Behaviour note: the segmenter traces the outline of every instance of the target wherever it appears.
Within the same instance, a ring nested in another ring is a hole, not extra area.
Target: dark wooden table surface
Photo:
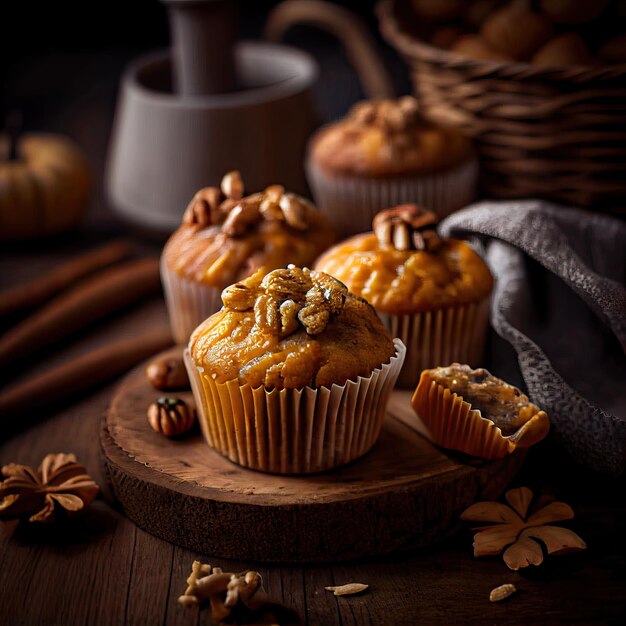
[[[517,482],[566,501],[574,507],[576,518],[567,524],[585,539],[589,549],[578,554],[547,558],[544,564],[518,573],[509,571],[500,558],[477,560],[472,555],[472,534],[463,524],[449,539],[420,552],[403,552],[362,562],[309,567],[231,562],[205,554],[197,554],[162,541],[139,529],[105,499],[97,500],[85,517],[65,530],[42,534],[0,522],[0,624],[92,625],[211,624],[209,610],[183,609],[177,602],[194,558],[234,571],[253,568],[261,572],[268,593],[297,612],[303,623],[315,625],[432,624],[626,623],[626,525],[625,484],[591,474],[569,462],[551,440],[532,451]],[[103,198],[101,182],[107,136],[111,120],[111,84],[98,86],[70,107],[51,109],[44,118],[49,128],[71,133],[87,150],[98,184],[85,232],[76,237],[42,247],[7,246],[0,250],[0,272],[3,287],[26,280],[66,257],[122,230],[112,217]],[[35,422],[9,438],[0,429],[0,464],[16,462],[36,465],[47,452],[74,452],[98,482],[103,484],[97,433],[99,424],[115,388],[115,381],[58,406],[49,406],[28,417]],[[14,381],[119,338],[128,336],[167,319],[162,298],[153,298],[32,357],[16,371]],[[335,598],[323,586],[363,581],[371,587],[361,596]],[[501,605],[488,602],[489,590],[502,583],[514,583],[520,592]],[[143,242],[146,253],[158,254],[159,246]],[[350,534],[350,525],[336,530]]]

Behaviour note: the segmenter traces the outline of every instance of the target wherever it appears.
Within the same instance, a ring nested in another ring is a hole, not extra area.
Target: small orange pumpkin
[[[91,179],[85,157],[77,145],[67,137],[51,134],[27,134],[13,140],[7,135],[0,136],[0,241],[32,239],[61,233],[76,227],[83,216],[91,187]]]

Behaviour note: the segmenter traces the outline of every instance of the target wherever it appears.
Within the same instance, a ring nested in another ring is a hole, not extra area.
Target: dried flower
[[[472,529],[479,530],[474,537],[474,555],[478,557],[499,554],[506,547],[503,556],[505,562],[510,569],[515,570],[531,565],[540,565],[544,558],[541,546],[535,539],[542,541],[546,548],[548,554],[561,554],[586,548],[585,542],[571,530],[546,524],[546,523],[573,519],[574,513],[570,506],[562,502],[552,502],[527,515],[533,496],[532,491],[525,486],[507,491],[505,497],[510,506],[496,502],[482,502],[474,504],[464,511],[460,518],[464,520],[482,522],[493,522],[494,525]]]
[[[71,514],[84,511],[98,493],[100,487],[91,479],[83,465],[77,462],[74,454],[48,454],[43,460],[37,472],[28,466],[11,463],[2,467],[1,472],[5,479],[0,482],[0,520],[15,519],[27,520],[31,522],[45,523],[53,521],[61,510]]]

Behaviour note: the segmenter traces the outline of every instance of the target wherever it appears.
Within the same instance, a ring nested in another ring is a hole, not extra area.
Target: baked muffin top
[[[448,366],[436,368],[429,370],[430,377],[440,384],[459,396],[471,405],[473,409],[480,410],[481,416],[491,421],[501,429],[503,436],[509,436],[515,432],[534,415],[539,411],[530,401],[528,397],[518,388],[494,376],[484,368],[473,369],[467,365],[455,363]],[[530,406],[534,411],[521,411]]]
[[[296,388],[341,385],[360,376],[367,377],[375,369],[388,362],[396,351],[393,343],[373,308],[365,301],[349,293],[345,285],[324,273],[290,266],[264,275],[262,271],[225,289],[222,294],[223,308],[200,325],[191,336],[189,349],[194,362],[219,383],[237,380],[254,388],[262,386],[268,389]]]
[[[331,173],[373,177],[381,177],[438,171],[452,167],[467,159],[472,153],[471,142],[455,130],[438,127],[423,119],[419,114],[417,100],[409,95],[396,100],[376,100],[357,103],[342,120],[322,128],[312,139],[310,154],[312,161],[321,168]]]
[[[436,230],[437,216],[410,203],[377,213],[373,223],[374,232],[357,235],[332,247],[318,259],[314,269],[330,274],[345,283],[350,291],[368,301],[379,311],[392,314],[411,314],[480,300],[489,295],[493,286],[493,278],[483,259],[464,241],[439,237]]]
[[[233,171],[224,176],[220,188],[208,187],[198,191],[186,209],[181,226],[169,239],[163,251],[163,259],[167,267],[184,277],[213,287],[222,288],[247,276],[262,268],[267,271],[293,263],[301,265],[312,264],[316,257],[334,241],[333,231],[328,220],[306,199],[288,192],[280,185],[273,185],[261,192],[243,197],[243,181],[238,172]]]

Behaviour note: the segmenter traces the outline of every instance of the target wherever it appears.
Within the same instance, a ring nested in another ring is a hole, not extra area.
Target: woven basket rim
[[[461,54],[442,49],[431,45],[406,32],[396,18],[394,11],[395,0],[379,0],[376,10],[383,36],[403,54],[413,60],[428,61],[445,67],[463,70],[473,70],[478,74],[497,74],[502,77],[521,79],[568,80],[573,78],[580,80],[602,79],[609,80],[626,76],[626,63],[599,67],[599,66],[570,65],[566,66],[537,66],[522,62],[513,62],[472,59]]]

